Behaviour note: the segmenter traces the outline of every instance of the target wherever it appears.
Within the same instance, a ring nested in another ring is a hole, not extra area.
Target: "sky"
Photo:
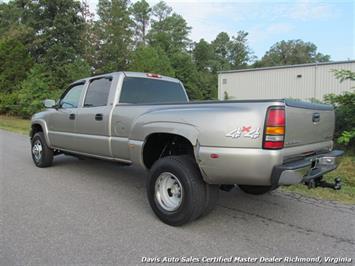
[[[275,43],[282,40],[299,39],[312,42],[317,45],[319,52],[331,55],[331,60],[335,61],[355,59],[355,0],[263,0],[221,0],[207,1],[185,0],[166,0],[167,4],[172,7],[175,12],[183,16],[192,28],[190,38],[195,42],[202,38],[208,41],[213,40],[219,32],[223,31],[235,36],[238,30],[243,30],[248,32],[249,45],[257,57],[261,58],[270,47]],[[98,0],[89,0],[90,10],[95,11]],[[147,0],[153,6],[157,0]]]

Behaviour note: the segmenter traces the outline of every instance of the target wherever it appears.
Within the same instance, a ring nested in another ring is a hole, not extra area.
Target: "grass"
[[[4,129],[6,130],[15,132],[27,135],[29,134],[30,124],[30,120],[28,120],[12,116],[0,115],[0,129]]]
[[[343,184],[341,191],[337,191],[330,189],[321,188],[309,189],[305,186],[300,184],[280,188],[285,191],[294,192],[309,197],[333,201],[336,201],[349,204],[355,204],[355,155],[346,155],[339,166],[336,170],[326,175],[325,178],[328,181],[333,181],[335,177],[341,176]],[[11,131],[27,135],[29,133],[30,121],[25,119],[20,118],[11,116],[0,115],[0,128]]]
[[[345,155],[342,160],[340,164],[336,170],[324,176],[326,181],[333,182],[335,177],[341,177],[342,181],[342,188],[338,191],[330,189],[322,188],[309,189],[305,186],[300,184],[286,187],[282,187],[282,190],[297,193],[309,197],[327,200],[340,202],[348,204],[355,204],[355,156],[349,155]]]

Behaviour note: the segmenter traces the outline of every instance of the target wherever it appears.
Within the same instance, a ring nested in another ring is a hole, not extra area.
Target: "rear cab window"
[[[187,103],[188,101],[185,91],[181,83],[171,81],[139,77],[125,77],[123,83],[119,102],[122,103],[140,104],[159,103]]]

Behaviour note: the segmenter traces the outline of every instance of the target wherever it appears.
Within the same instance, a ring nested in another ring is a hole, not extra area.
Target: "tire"
[[[150,205],[157,217],[166,224],[174,226],[179,226],[185,224],[194,220],[202,215],[206,209],[207,205],[213,205],[210,202],[206,203],[206,184],[203,180],[199,169],[196,163],[191,156],[184,155],[180,156],[170,156],[159,159],[153,166],[147,181],[147,194]]]
[[[51,166],[53,161],[53,154],[54,154],[53,150],[49,148],[46,142],[43,132],[37,132],[33,137],[31,141],[31,152],[33,161],[36,166],[42,168]]]
[[[272,186],[259,186],[243,185],[239,185],[239,188],[244,192],[248,194],[257,195],[261,195],[266,193],[272,190]]]
[[[218,202],[219,196],[219,186],[217,185],[213,185],[205,184],[205,189],[206,197],[204,209],[202,212],[202,213],[199,218],[205,216],[211,212],[216,206]]]

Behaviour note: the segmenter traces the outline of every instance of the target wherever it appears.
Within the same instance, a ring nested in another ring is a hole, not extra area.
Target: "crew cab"
[[[332,105],[306,103],[300,101],[280,99],[269,100],[190,102],[183,85],[179,80],[155,74],[130,72],[116,72],[78,80],[71,84],[64,92],[58,101],[45,100],[46,111],[33,114],[30,133],[32,157],[36,167],[47,167],[51,165],[55,156],[59,154],[94,157],[100,159],[138,165],[149,170],[147,181],[147,193],[149,202],[155,214],[164,222],[171,225],[181,225],[198,218],[210,212],[216,204],[220,187],[227,190],[237,185],[246,193],[255,194],[262,194],[275,189],[282,185],[305,183],[312,186],[322,184],[322,175],[337,168],[337,160],[342,155],[342,151],[333,150],[333,136],[335,120],[334,111]],[[333,188],[339,188],[338,183]]]

